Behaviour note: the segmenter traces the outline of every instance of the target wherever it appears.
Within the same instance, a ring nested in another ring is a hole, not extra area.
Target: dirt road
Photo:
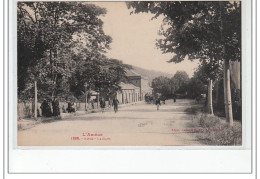
[[[106,146],[181,146],[189,145],[194,146],[201,145],[195,138],[195,133],[188,132],[186,129],[190,129],[188,124],[194,116],[183,111],[187,108],[197,104],[190,100],[178,100],[176,104],[171,100],[169,100],[161,106],[159,111],[156,110],[156,106],[152,104],[138,104],[125,107],[119,109],[118,113],[114,113],[112,109],[108,110],[103,113],[93,113],[80,116],[76,116],[69,119],[40,124],[33,128],[22,131],[18,131],[18,145],[25,146]]]

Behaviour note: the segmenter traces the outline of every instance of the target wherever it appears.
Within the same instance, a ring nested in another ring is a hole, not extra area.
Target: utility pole
[[[35,91],[35,99],[34,104],[35,102],[34,107],[34,117],[36,121],[37,119],[37,112],[38,106],[37,93],[37,82],[35,79],[34,84],[35,89],[34,87]]]
[[[87,111],[87,97],[88,99],[87,92],[87,83],[86,81],[84,85],[85,89],[85,111]]]

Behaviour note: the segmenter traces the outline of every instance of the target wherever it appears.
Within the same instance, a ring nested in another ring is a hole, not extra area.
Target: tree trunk
[[[231,126],[233,126],[233,117],[232,108],[231,93],[231,89],[230,84],[231,80],[230,79],[230,75],[229,60],[224,59],[224,96],[225,96],[224,100],[225,104],[226,120],[229,124]]]
[[[56,49],[50,49],[50,64],[51,78],[52,86],[52,90],[51,97],[53,101],[55,99],[53,98],[57,95],[56,92],[56,84],[57,74],[55,72],[54,66],[56,66],[55,58],[57,58],[57,51],[54,50]]]
[[[52,54],[52,50],[51,48],[49,54],[50,63],[50,67],[51,79],[52,84],[53,82],[53,63]],[[52,85],[51,90],[51,98],[53,101],[54,97],[54,88]]]
[[[233,118],[232,109],[231,96],[230,79],[230,75],[229,60],[225,58],[225,53],[226,53],[224,40],[223,33],[223,19],[222,10],[224,9],[223,6],[223,2],[219,1],[220,9],[220,32],[223,52],[222,57],[224,64],[223,75],[224,73],[224,98],[225,108],[226,120],[229,124],[229,126],[233,126]]]
[[[37,114],[38,105],[37,94],[37,82],[35,79],[34,83],[35,91],[35,95],[34,108],[34,116],[35,120],[37,120],[37,116],[38,112]]]
[[[212,80],[211,79],[207,82],[209,82],[208,87],[208,111],[210,115],[214,115],[213,111],[212,96]]]
[[[219,80],[217,80],[215,84],[216,84],[216,102],[218,105],[219,99]]]
[[[51,79],[53,76],[53,72],[52,63],[53,65],[52,56],[52,50],[50,48],[49,60],[50,58],[50,67],[51,75]]]

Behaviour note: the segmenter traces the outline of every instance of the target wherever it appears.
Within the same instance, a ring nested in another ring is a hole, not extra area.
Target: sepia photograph
[[[128,1],[124,2],[50,1],[18,1],[16,5],[17,29],[17,106],[17,146],[242,146],[242,106],[241,19],[241,1]]]

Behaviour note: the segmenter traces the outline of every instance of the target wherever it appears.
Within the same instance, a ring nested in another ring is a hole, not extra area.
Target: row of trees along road
[[[174,94],[179,94],[184,96],[187,91],[188,85],[190,80],[187,73],[184,71],[177,71],[175,75],[171,78],[166,77],[162,76],[154,78],[152,82],[152,87],[155,93],[161,93],[162,97],[165,98],[172,98]]]
[[[110,36],[105,35],[103,29],[103,23],[99,17],[106,14],[106,10],[97,6],[80,2],[17,2],[17,15],[18,55],[18,99],[24,101],[35,98],[35,104],[37,104],[37,95],[33,95],[38,92],[39,100],[48,99],[53,99],[57,97],[67,98],[71,96],[79,98],[85,95],[85,88],[84,84],[88,84],[87,88],[98,91],[106,90],[107,93],[112,93],[119,88],[118,84],[125,76],[125,68],[132,68],[115,59],[108,59],[104,54],[112,40]],[[34,112],[36,117],[37,111]]]
[[[222,63],[222,71],[224,78],[224,98],[226,119],[231,127],[233,124],[233,120],[230,83],[230,72],[229,65],[230,61],[240,61],[241,57],[241,3],[237,1],[227,2],[229,1],[209,2],[202,1],[190,2],[181,1],[167,2],[128,2],[127,4],[129,9],[132,8],[134,13],[141,13],[143,12],[155,14],[154,19],[162,15],[164,16],[164,22],[160,31],[160,33],[164,38],[157,40],[157,46],[165,53],[172,53],[174,54],[170,61],[176,63],[183,61],[187,56],[189,60],[199,59],[206,65],[213,69],[215,64]],[[207,77],[211,82],[211,74]]]

